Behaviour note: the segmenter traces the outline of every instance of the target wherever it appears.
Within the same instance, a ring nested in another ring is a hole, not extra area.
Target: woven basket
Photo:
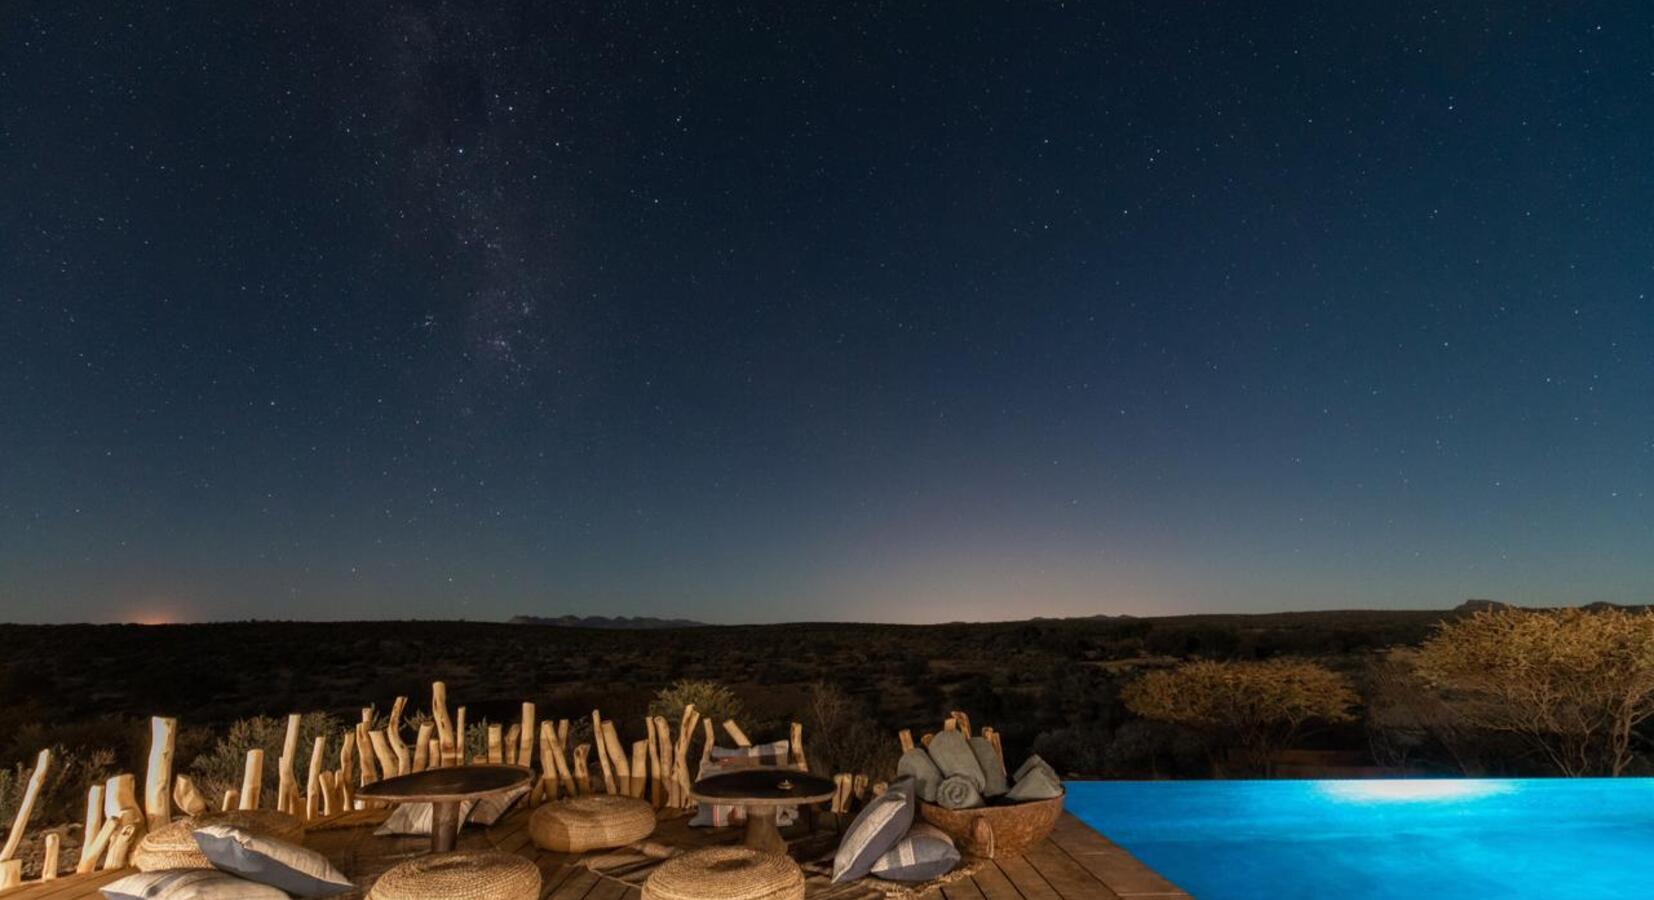
[[[642,799],[610,795],[591,795],[543,805],[534,811],[529,823],[529,833],[537,847],[558,852],[573,853],[621,847],[647,838],[655,829],[656,819],[651,803]]]
[[[369,900],[538,900],[541,884],[539,869],[527,859],[507,852],[486,850],[451,852],[420,857],[397,865],[379,878],[368,894]]]
[[[131,857],[132,865],[144,872],[166,869],[204,869],[213,867],[194,841],[193,830],[215,824],[236,827],[258,835],[296,844],[303,844],[303,829],[301,823],[293,816],[271,810],[235,810],[209,813],[198,817],[178,819],[144,835]]]
[[[966,854],[990,859],[1018,856],[1049,835],[1061,817],[1063,806],[1063,795],[1048,799],[1015,804],[952,810],[927,802],[920,802],[919,812],[922,819],[947,833]]]
[[[806,890],[804,876],[798,864],[784,855],[769,854],[741,847],[718,847],[694,851],[674,858],[662,864],[649,876],[642,889],[642,900],[803,900]]]

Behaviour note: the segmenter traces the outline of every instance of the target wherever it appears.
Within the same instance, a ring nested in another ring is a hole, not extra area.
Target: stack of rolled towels
[[[898,776],[910,776],[914,778],[921,799],[949,809],[968,809],[982,806],[993,800],[1013,803],[1048,799],[1062,794],[1061,780],[1054,769],[1034,754],[1008,777],[1005,768],[990,741],[982,737],[968,737],[959,730],[945,730],[933,736],[927,747],[916,747],[904,753],[898,764]]]

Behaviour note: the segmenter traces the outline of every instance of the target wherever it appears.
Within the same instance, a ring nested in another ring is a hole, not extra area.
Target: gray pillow
[[[910,776],[915,779],[918,796],[926,802],[936,802],[936,788],[943,779],[943,775],[925,749],[916,747],[907,751],[900,757],[897,768],[897,777]]]
[[[1041,768],[1047,771],[1053,779],[1061,780],[1057,772],[1037,754],[1033,754],[1011,775],[1012,782],[1020,781],[1032,768]]]
[[[945,730],[935,735],[926,749],[944,777],[959,776],[969,779],[979,792],[985,785],[985,775],[968,739],[958,730]]]
[[[1005,795],[1007,799],[1018,802],[1044,800],[1059,796],[1063,793],[1061,781],[1052,774],[1049,767],[1029,767],[1029,769],[1011,788]]]
[[[902,777],[891,783],[885,792],[869,801],[846,830],[834,858],[832,883],[836,884],[860,878],[868,874],[879,859],[900,841],[912,825],[917,807],[915,783],[911,777]]]
[[[226,825],[207,825],[192,832],[196,843],[214,867],[249,880],[277,888],[294,897],[313,898],[330,896],[355,890],[355,885],[334,867],[326,857],[316,851]]]
[[[99,891],[106,900],[287,900],[289,895],[277,888],[239,878],[229,873],[211,869],[168,869],[129,875],[102,887]]]
[[[926,823],[915,823],[907,834],[896,846],[879,858],[870,873],[881,879],[902,882],[920,882],[940,877],[953,869],[961,861],[961,854],[950,837],[943,831]]]
[[[991,742],[979,736],[970,738],[970,746],[984,773],[984,783],[980,792],[986,797],[993,798],[1005,793],[1007,786],[1006,772]]]

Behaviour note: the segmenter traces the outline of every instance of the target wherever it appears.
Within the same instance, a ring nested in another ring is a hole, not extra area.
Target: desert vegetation
[[[834,624],[602,631],[501,623],[237,623],[191,626],[0,626],[0,818],[14,807],[37,751],[51,747],[56,761],[34,817],[74,819],[86,782],[141,767],[150,713],[179,716],[175,764],[209,797],[237,786],[247,749],[278,755],[287,712],[305,710],[304,740],[357,720],[364,699],[386,708],[396,695],[420,696],[437,677],[468,707],[467,754],[485,753],[490,724],[511,724],[524,697],[573,721],[574,741],[591,740],[581,713],[598,706],[621,722],[694,703],[719,718],[738,718],[757,741],[785,737],[791,721],[809,728],[813,756],[827,769],[879,774],[894,762],[893,734],[962,710],[997,725],[1010,753],[1039,752],[1067,773],[1099,777],[1203,777],[1260,774],[1635,774],[1650,770],[1647,721],[1654,702],[1654,618],[1642,610],[1519,610],[1482,605],[1448,612],[1360,612],[1140,619],[1118,618],[918,627]],[[403,725],[416,732],[422,713],[410,709]]]

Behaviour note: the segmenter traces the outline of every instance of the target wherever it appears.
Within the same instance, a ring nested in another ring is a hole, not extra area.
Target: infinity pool
[[[1201,900],[1253,900],[1257,898],[1334,898],[1338,900],[1427,897],[1443,900],[1495,898],[1643,898],[1654,896],[1654,779],[1068,782],[1068,811]]]

